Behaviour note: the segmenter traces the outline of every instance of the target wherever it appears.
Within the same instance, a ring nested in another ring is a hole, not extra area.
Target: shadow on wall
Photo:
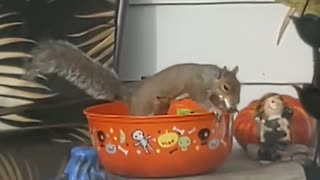
[[[141,76],[144,76],[152,74],[156,72],[157,52],[157,43],[156,36],[157,38],[156,13],[156,6],[130,6],[127,8],[125,24],[123,31],[122,43],[122,47],[120,51],[119,70],[119,75],[120,79],[128,81],[141,79]],[[138,73],[141,69],[141,64],[148,69],[144,70],[143,73]]]

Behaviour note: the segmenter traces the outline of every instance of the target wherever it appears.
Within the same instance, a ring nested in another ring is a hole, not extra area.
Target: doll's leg
[[[265,126],[263,120],[261,120],[260,123],[260,142],[263,143],[265,142],[265,136],[264,138],[265,132]]]
[[[286,134],[286,136],[280,139],[283,141],[290,141],[291,140],[290,135],[290,129],[286,127],[283,127],[282,129]]]
[[[281,129],[277,131],[280,131],[281,130],[285,132],[286,134],[286,136],[280,139],[283,141],[289,141],[291,140],[290,135],[289,123],[286,119],[282,118],[278,121],[278,122],[280,126],[280,127],[276,129]]]

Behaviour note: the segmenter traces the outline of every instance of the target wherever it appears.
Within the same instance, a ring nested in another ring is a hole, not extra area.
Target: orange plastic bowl
[[[170,108],[168,115],[163,115],[147,117],[128,116],[128,107],[123,102],[116,102],[99,105],[87,108],[84,112],[88,120],[93,145],[98,152],[99,158],[105,169],[111,173],[121,176],[147,178],[188,176],[212,172],[222,165],[230,153],[232,146],[232,135],[229,124],[229,115],[225,114],[222,121],[218,122],[212,113],[207,113],[191,100],[187,99],[173,103]],[[176,111],[180,108],[186,108],[203,112],[190,115],[176,115]]]

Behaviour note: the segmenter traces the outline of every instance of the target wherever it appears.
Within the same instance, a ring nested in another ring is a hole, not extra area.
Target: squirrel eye
[[[227,92],[231,89],[225,84],[223,86],[223,90]]]

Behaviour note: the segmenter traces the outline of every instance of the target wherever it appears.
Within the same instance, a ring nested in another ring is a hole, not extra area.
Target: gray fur
[[[125,94],[126,94],[125,89],[121,82],[112,70],[102,67],[102,65],[92,62],[90,58],[85,53],[75,46],[65,41],[59,40],[47,40],[49,41],[40,42],[38,46],[32,52],[33,58],[31,62],[26,65],[27,72],[24,78],[34,79],[37,74],[56,74],[83,90],[89,95],[96,99],[102,99],[111,101],[123,99]]]
[[[158,113],[154,111],[166,112],[166,109],[161,109],[162,107],[166,108],[167,104],[162,103],[170,103],[170,100],[174,100],[178,97],[184,94],[188,94],[190,98],[208,110],[218,112],[216,107],[223,108],[223,103],[218,101],[212,102],[211,98],[214,95],[222,95],[230,104],[234,106],[239,103],[240,88],[240,84],[236,76],[238,69],[237,67],[230,71],[225,68],[219,68],[217,65],[189,63],[173,65],[163,70],[144,80],[133,88],[128,88],[129,86],[121,82],[113,71],[93,62],[85,53],[73,45],[65,41],[58,41],[51,40],[40,42],[37,48],[32,51],[33,59],[26,67],[27,71],[26,77],[33,79],[39,74],[56,74],[83,90],[89,95],[97,99],[102,99],[111,101],[118,100],[123,100],[129,104],[129,114],[134,115],[152,115]],[[157,97],[164,97],[165,101],[158,102]],[[227,92],[223,90],[226,85],[229,90]]]
[[[130,114],[137,115],[153,114],[154,103],[156,96],[167,97],[172,100],[173,100],[183,94],[187,93],[191,99],[206,109],[213,109],[218,110],[213,106],[222,107],[223,103],[217,102],[217,104],[212,104],[210,98],[214,95],[221,95],[228,100],[233,107],[239,103],[240,89],[240,83],[236,77],[237,69],[233,72],[215,65],[209,64],[186,63],[182,64],[177,64],[164,69],[152,76],[144,80],[143,84],[133,92],[130,104]],[[228,85],[230,89],[229,93],[224,92],[222,88],[224,84]],[[139,103],[139,106],[135,105]]]

